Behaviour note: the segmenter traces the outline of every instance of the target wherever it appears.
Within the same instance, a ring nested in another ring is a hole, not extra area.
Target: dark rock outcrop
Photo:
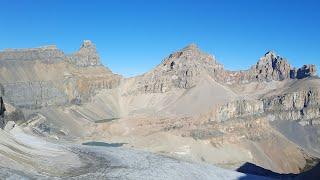
[[[2,97],[0,97],[0,128],[4,128],[5,124],[5,120],[4,117],[6,109],[5,106],[4,102]]]
[[[294,69],[291,71],[292,75],[291,77],[293,78],[302,79],[308,77],[317,75],[316,74],[316,66],[314,65],[303,65],[302,67],[296,70]]]

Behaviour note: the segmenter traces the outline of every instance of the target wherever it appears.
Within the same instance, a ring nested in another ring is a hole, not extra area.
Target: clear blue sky
[[[28,0],[0,0],[0,49],[11,48],[35,47],[48,44],[55,44],[67,54],[77,50],[84,39],[90,39],[96,44],[104,64],[111,68],[114,72],[129,76],[143,73],[160,63],[162,59],[174,51],[182,48],[190,43],[196,43],[205,51],[215,55],[226,68],[234,70],[250,68],[267,50],[274,50],[280,55],[288,59],[293,65],[298,66],[308,63],[320,64],[320,1],[314,0],[222,0],[218,1],[192,0],[77,0]]]

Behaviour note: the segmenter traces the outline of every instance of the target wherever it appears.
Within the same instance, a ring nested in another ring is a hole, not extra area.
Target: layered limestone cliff
[[[22,108],[39,108],[48,106],[53,105],[63,105],[68,103],[67,94],[62,90],[57,88],[54,84],[58,84],[61,82],[41,81],[33,81],[29,82],[22,82],[8,83],[4,84],[5,94],[6,99],[17,107]]]
[[[95,46],[91,41],[85,40],[81,46],[78,52],[71,55],[66,55],[55,46],[46,46],[38,48],[26,49],[13,49],[0,52],[0,63],[1,67],[0,78],[0,83],[4,86],[5,99],[9,102],[18,107],[31,109],[40,108],[48,106],[54,106],[65,105],[76,102],[87,101],[98,91],[102,89],[109,89],[117,87],[122,77],[114,74],[107,68],[101,65],[100,59]]]
[[[87,100],[95,94],[100,90],[105,89],[112,89],[118,87],[122,78],[122,76],[115,74],[113,74],[109,68],[102,65],[100,61],[100,57],[96,49],[96,46],[89,40],[85,40],[78,51],[67,58],[67,61],[74,65],[75,65],[75,69],[73,69],[68,77],[68,91],[72,94],[77,94],[73,96],[74,100],[79,100],[79,96],[83,100]]]
[[[7,49],[1,52],[0,53],[0,61],[40,61],[44,63],[55,63],[57,62],[65,59],[65,56],[63,52],[58,49],[55,45],[51,45],[49,46],[45,46],[37,48],[23,49]]]
[[[258,117],[265,116],[271,121],[276,120],[287,120],[296,121],[303,125],[320,124],[320,90],[316,88],[305,89],[292,92],[289,92],[255,100],[237,100],[218,107],[212,114],[214,120],[216,120],[220,122],[235,119],[253,119]]]

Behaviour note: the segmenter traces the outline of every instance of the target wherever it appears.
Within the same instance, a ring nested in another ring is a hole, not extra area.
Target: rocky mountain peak
[[[78,66],[82,67],[93,66],[101,65],[100,58],[97,52],[95,44],[93,43],[89,40],[84,40],[84,41],[80,47],[79,51],[75,53],[71,56],[71,60]]]
[[[262,65],[272,64],[274,62],[278,60],[282,60],[280,61],[284,60],[283,58],[277,55],[275,51],[269,51],[265,53],[264,56],[261,57],[257,63],[257,64]]]
[[[187,51],[190,50],[195,51],[199,51],[199,47],[196,45],[198,44],[192,43],[188,45],[184,48],[183,47],[183,51]]]
[[[271,50],[270,50],[266,52],[264,56],[265,57],[271,57],[269,58],[276,57],[277,56],[275,51]]]
[[[200,50],[195,44],[191,44],[180,50],[171,54],[166,58],[155,68],[137,79],[139,85],[131,90],[135,93],[153,93],[166,92],[174,88],[180,88],[187,89],[192,87],[196,85],[201,77],[206,77],[211,75],[217,70],[223,69],[223,66],[221,64],[217,63],[214,57]]]
[[[163,62],[165,64],[169,62],[170,63],[173,61],[177,62],[178,61],[182,61],[180,62],[189,64],[205,62],[205,63],[209,62],[218,63],[215,61],[215,57],[204,52],[200,50],[200,48],[195,44],[190,44],[184,48],[173,53],[168,56]],[[183,61],[185,61],[185,62],[181,62]]]
[[[81,48],[94,48],[95,50],[96,46],[95,48],[95,44],[92,43],[91,40],[84,40],[81,46]]]
[[[200,50],[196,44],[190,44],[184,48],[175,52],[171,54],[165,59],[164,60],[161,65],[156,68],[156,71],[161,71],[173,73],[177,75],[178,77],[181,76],[177,74],[182,74],[184,77],[184,74],[189,74],[193,73],[193,76],[196,76],[202,72],[211,71],[215,70],[216,69],[222,69],[223,67],[222,65],[218,63],[215,59],[215,57]]]
[[[257,63],[253,68],[251,68],[252,75],[254,75],[256,80],[261,81],[270,81],[272,80],[279,81],[287,79],[300,79],[316,75],[316,69],[315,65],[304,65],[300,68],[295,68],[291,66],[285,58],[279,56],[273,51],[268,51]]]
[[[272,51],[268,51],[264,56],[260,58],[260,59],[257,63],[252,69],[258,81],[262,81],[267,80],[267,81],[276,80],[282,80],[290,78],[290,74],[291,68],[290,64],[285,59],[281,57],[276,55],[276,53]]]

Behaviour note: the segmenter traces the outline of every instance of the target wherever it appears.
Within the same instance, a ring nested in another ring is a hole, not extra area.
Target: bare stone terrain
[[[299,68],[292,67],[286,59],[271,51],[262,56],[254,66],[247,70],[235,71],[226,70],[215,57],[201,51],[194,43],[168,56],[158,66],[146,73],[132,78],[123,78],[102,65],[94,44],[86,39],[78,51],[69,55],[64,53],[55,46],[47,46],[29,49],[9,49],[0,52],[0,76],[1,92],[6,110],[1,122],[0,137],[0,178],[25,179],[142,179],[263,179],[274,178],[274,176],[233,171],[250,162],[275,173],[297,174],[315,166],[320,157],[320,81],[314,65],[305,65]],[[297,176],[292,174],[284,176],[292,178],[307,177],[308,173]]]

